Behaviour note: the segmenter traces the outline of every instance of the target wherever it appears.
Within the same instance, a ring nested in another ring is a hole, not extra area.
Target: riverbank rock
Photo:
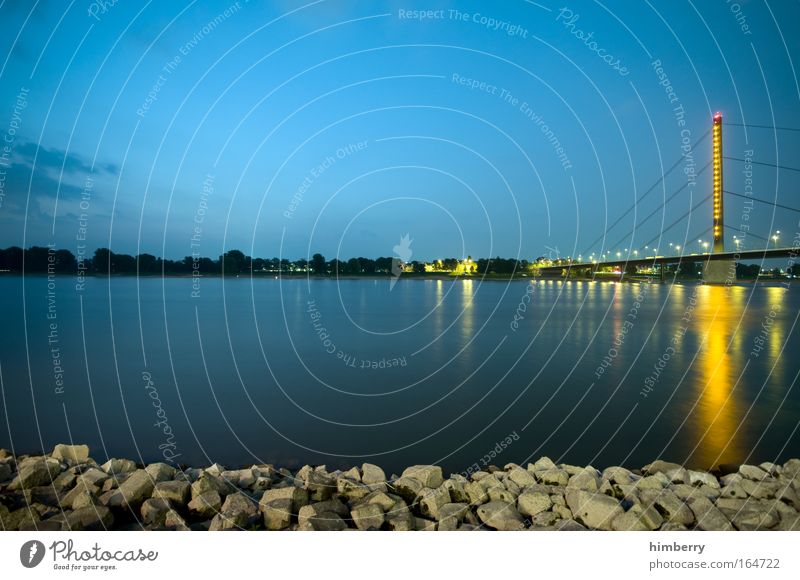
[[[509,531],[520,530],[524,528],[524,521],[514,505],[500,501],[493,501],[478,507],[477,514],[481,521],[487,526],[494,529],[504,531]]]
[[[8,486],[8,489],[13,490],[29,489],[35,487],[50,484],[61,471],[61,466],[58,460],[42,456],[27,458],[18,465],[18,470],[17,475]]]
[[[89,457],[89,447],[86,445],[73,445],[57,444],[50,456],[55,459],[63,461],[70,464],[79,464],[87,461]]]
[[[575,489],[568,489],[565,494],[566,502],[573,514],[576,521],[589,528],[603,530],[611,530],[614,519],[624,513],[619,501],[604,494],[587,492]]]
[[[379,466],[368,463],[346,470],[327,471],[325,466],[306,465],[296,471],[264,464],[230,470],[217,463],[209,467],[176,467],[159,462],[140,467],[129,459],[111,459],[98,467],[85,445],[57,445],[50,455],[16,456],[0,449],[0,530],[53,531],[121,529],[204,531],[241,530],[385,530],[408,531],[534,530],[567,531],[599,530],[680,531],[686,530],[753,531],[767,530],[800,531],[800,459],[790,459],[783,464],[729,465],[710,473],[659,459],[635,471],[617,465],[599,471],[591,466],[557,465],[545,456],[524,468],[509,462],[502,468],[492,465],[471,474],[453,474],[445,480],[440,466],[416,464],[389,478]]]

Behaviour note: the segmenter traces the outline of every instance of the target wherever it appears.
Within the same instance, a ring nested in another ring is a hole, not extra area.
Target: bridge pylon
[[[713,177],[712,189],[713,213],[712,228],[713,236],[712,253],[721,253],[725,252],[724,243],[724,216],[723,195],[722,114],[718,112],[713,115],[712,136],[712,155]],[[736,263],[732,260],[706,260],[703,270],[703,281],[707,283],[720,284],[729,284],[736,281]]]

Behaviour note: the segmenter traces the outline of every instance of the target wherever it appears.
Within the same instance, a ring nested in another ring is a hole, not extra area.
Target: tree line
[[[74,254],[69,250],[35,246],[25,249],[16,246],[0,250],[0,271],[14,272],[75,274],[79,269],[86,274],[194,275],[213,275],[267,274],[274,273],[286,274],[345,275],[390,275],[397,267],[399,259],[390,257],[369,258],[359,257],[346,260],[333,259],[327,260],[322,254],[316,253],[309,259],[252,258],[239,250],[229,250],[215,259],[207,257],[187,256],[180,260],[165,259],[146,253],[132,255],[114,252],[107,248],[98,248],[90,258],[84,259],[81,264]],[[531,264],[526,260],[506,259],[498,257],[489,259],[482,258],[474,262],[474,271],[478,274],[509,274],[529,271]],[[415,273],[436,272],[456,272],[464,260],[448,258],[429,262],[412,261],[402,264],[405,270]]]

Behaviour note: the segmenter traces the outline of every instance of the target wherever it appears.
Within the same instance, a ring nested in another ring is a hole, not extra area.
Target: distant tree
[[[99,274],[108,274],[111,270],[111,251],[106,248],[99,248],[95,250],[92,260],[92,265],[95,272]]]
[[[57,272],[62,273],[74,273],[77,268],[77,262],[75,256],[68,250],[62,249],[55,252],[55,267]]]
[[[315,274],[325,274],[327,265],[326,261],[323,255],[317,253],[313,255],[310,263],[311,269]]]
[[[412,268],[412,272],[417,273],[424,273],[425,271],[425,262],[413,261],[411,262]]]
[[[361,262],[359,258],[351,258],[347,261],[346,268],[346,272],[350,274],[361,274]]]
[[[239,250],[230,250],[220,257],[220,261],[222,265],[222,270],[223,274],[237,274],[249,270],[249,264],[250,260]]]
[[[48,268],[49,249],[45,247],[33,246],[25,251],[25,272],[46,272]]]
[[[23,255],[24,255],[23,249],[19,247],[14,246],[3,250],[0,254],[0,269],[18,272],[22,270]]]
[[[140,274],[157,274],[161,272],[162,262],[160,259],[150,254],[144,253],[136,256],[136,265]]]
[[[375,272],[383,273],[387,273],[391,272],[392,264],[392,257],[380,257],[375,260]]]
[[[328,269],[331,275],[337,276],[345,273],[346,267],[346,263],[345,263],[335,258],[328,263]]]

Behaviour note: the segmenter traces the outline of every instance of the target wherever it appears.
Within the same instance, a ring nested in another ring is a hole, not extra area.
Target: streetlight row
[[[599,254],[592,253],[589,257],[590,261],[597,262],[594,256],[598,256],[605,261],[610,256],[616,255],[619,260],[623,255],[630,256],[629,249],[625,247],[624,251],[606,252]],[[780,236],[780,230],[776,230],[771,237],[776,249],[778,247],[778,243]],[[699,238],[697,241],[699,247],[707,252],[710,243]],[[646,257],[649,251],[654,256],[658,256],[658,248],[652,248],[645,246],[644,251]],[[668,247],[676,252],[680,252],[682,246],[671,242]],[[739,250],[743,240],[733,235],[733,240],[736,245],[737,252]],[[632,253],[634,257],[638,257],[639,251],[634,249]],[[578,255],[578,261],[582,262],[582,255]],[[565,259],[571,260],[571,256]]]

